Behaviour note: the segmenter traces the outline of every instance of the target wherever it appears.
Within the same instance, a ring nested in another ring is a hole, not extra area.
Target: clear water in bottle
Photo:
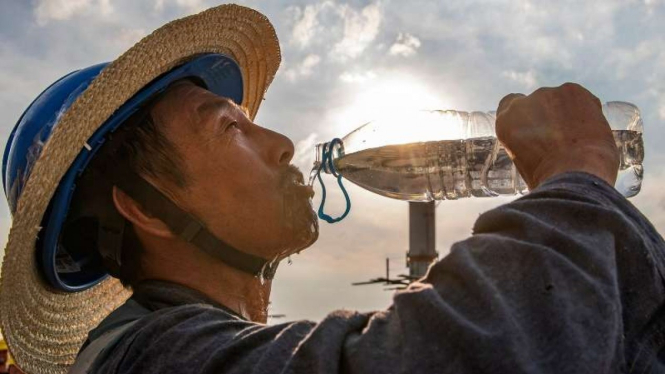
[[[515,193],[516,189],[525,189],[525,185],[514,185],[522,180],[514,175],[513,165],[505,151],[500,151],[487,173],[487,184],[482,183],[486,162],[491,159],[496,140],[493,136],[461,140],[448,140],[387,146],[369,149],[347,155],[335,161],[335,167],[345,178],[364,188],[381,195],[393,198],[412,201],[429,201],[474,196],[493,196],[497,193]]]
[[[335,167],[345,178],[364,188],[381,195],[402,200],[423,201],[454,199],[465,197],[483,197],[527,192],[527,187],[504,148],[500,146],[495,158],[493,152],[496,145],[496,137],[484,137],[463,140],[449,140],[386,146],[369,149],[349,154],[335,161]],[[620,150],[621,160],[618,185],[634,188],[632,194],[638,193],[642,175],[643,144],[641,133],[627,130],[613,131],[615,139]]]

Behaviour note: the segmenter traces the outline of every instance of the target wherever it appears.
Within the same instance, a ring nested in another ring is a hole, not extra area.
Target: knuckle
[[[580,85],[576,83],[572,82],[566,82],[559,87],[564,90],[577,91],[583,90],[583,87]]]
[[[602,103],[599,98],[594,95],[591,96],[593,96],[593,100],[596,105],[600,108],[602,109]]]
[[[541,95],[551,90],[551,88],[549,87],[540,87],[534,91],[533,92],[530,96]]]
[[[498,112],[502,111],[501,110],[506,108],[511,100],[511,95],[513,94],[510,94],[505,96],[499,101],[498,108]]]
[[[525,96],[524,95],[519,93],[512,93],[503,97],[500,101],[497,109],[497,113],[501,113],[513,106],[513,105],[519,101],[517,100]]]
[[[562,91],[569,95],[573,95],[578,98],[587,100],[590,99],[595,105],[602,106],[600,100],[591,92],[583,86],[577,83],[571,82],[567,82],[560,86]]]
[[[529,94],[529,98],[536,100],[540,100],[546,97],[552,96],[551,95],[553,91],[555,89],[551,87],[541,87],[537,89],[530,95]]]

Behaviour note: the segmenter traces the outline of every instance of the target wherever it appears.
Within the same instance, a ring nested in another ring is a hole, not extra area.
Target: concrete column
[[[407,262],[410,272],[410,276],[418,278],[424,276],[429,266],[438,256],[435,246],[435,202],[429,202],[425,203],[417,202],[409,202],[409,223],[410,227],[409,236],[409,250],[407,254]]]

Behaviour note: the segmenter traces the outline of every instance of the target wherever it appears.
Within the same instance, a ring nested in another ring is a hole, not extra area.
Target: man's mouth
[[[290,188],[294,188],[298,191],[298,195],[303,195],[311,199],[314,195],[314,191],[312,186],[306,185],[304,180],[304,176],[297,167],[293,165],[289,165],[288,169],[285,172],[285,177],[283,178],[282,187],[288,190]]]
[[[294,165],[289,165],[282,176],[281,184],[281,188],[283,192],[283,221],[291,231],[291,235],[294,240],[292,250],[297,251],[307,247],[318,237],[318,221],[315,213],[312,207],[312,199],[314,192],[312,186],[306,185],[303,174]]]

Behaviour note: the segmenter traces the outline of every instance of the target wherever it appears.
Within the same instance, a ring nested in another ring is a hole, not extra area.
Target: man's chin
[[[296,226],[297,228],[293,234],[294,244],[294,248],[293,252],[298,253],[314,244],[318,240],[319,234],[319,226],[317,217],[313,210],[310,209],[310,217],[302,221]]]
[[[319,231],[318,218],[312,206],[311,191],[298,184],[293,183],[288,185],[284,190],[284,195],[282,217],[281,221],[285,224],[285,235],[287,251],[288,254],[298,253],[312,245],[318,239]]]

